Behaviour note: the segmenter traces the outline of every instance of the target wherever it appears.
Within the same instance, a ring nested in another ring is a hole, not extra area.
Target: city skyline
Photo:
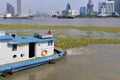
[[[53,0],[47,0],[43,1],[33,0],[35,1],[31,0],[22,0],[22,13],[24,13],[25,11],[25,13],[29,11],[27,10],[32,10],[34,12],[38,10],[42,12],[55,11],[60,11],[64,9],[65,9],[66,4],[69,3],[70,3],[72,9],[79,10],[79,8],[83,6],[87,6],[88,0],[83,0],[85,1],[81,0],[75,0],[77,1],[71,0],[59,0],[61,1]],[[17,8],[17,3],[16,5],[17,0],[2,0],[0,4],[2,7],[0,9],[0,13],[3,12],[5,12],[6,4],[6,3],[10,3],[11,4]],[[96,0],[92,0],[92,2],[94,5],[94,10],[97,11],[98,11],[98,5],[99,1],[106,1],[107,0],[98,0],[98,1]],[[17,13],[17,10],[16,11]]]

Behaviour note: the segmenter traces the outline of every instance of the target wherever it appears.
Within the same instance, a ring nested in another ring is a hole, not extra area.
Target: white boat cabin
[[[54,41],[58,39],[55,38],[51,35],[44,35],[34,34],[34,36],[29,36],[19,37],[15,37],[15,35],[11,35],[7,34],[4,32],[0,32],[0,65],[2,65],[12,63],[23,61],[32,59],[45,57],[50,56],[54,54]]]

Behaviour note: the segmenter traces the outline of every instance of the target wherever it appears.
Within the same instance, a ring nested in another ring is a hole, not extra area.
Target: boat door
[[[29,43],[29,58],[31,58],[35,57],[35,43]]]

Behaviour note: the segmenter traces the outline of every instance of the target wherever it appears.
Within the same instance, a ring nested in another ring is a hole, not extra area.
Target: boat
[[[32,16],[24,16],[20,17],[3,17],[3,19],[32,19],[34,17]]]
[[[58,19],[74,19],[74,17],[72,16],[58,16]]]
[[[37,33],[36,33],[32,36],[25,36],[17,37],[16,34],[10,34],[6,33],[3,31],[1,31],[0,34],[0,53],[1,51],[0,56],[0,75],[2,76],[6,76],[8,74],[12,74],[18,71],[19,71],[35,67],[40,66],[44,64],[49,64],[54,63],[58,60],[65,56],[67,53],[66,51],[60,48],[58,48],[54,47],[54,41],[55,41],[58,39],[52,36],[54,35],[51,35],[51,31],[49,31],[46,33],[42,35]]]

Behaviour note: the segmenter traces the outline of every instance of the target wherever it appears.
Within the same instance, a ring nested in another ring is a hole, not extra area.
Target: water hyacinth
[[[101,27],[97,26],[99,27],[93,26],[49,26],[35,25],[29,25],[21,24],[23,25],[17,24],[12,25],[14,24],[0,24],[0,29],[3,30],[14,30],[12,29],[17,30],[24,30],[28,29],[41,30],[46,30],[50,29],[51,30],[64,29],[74,29],[88,31],[98,31],[111,32],[120,32],[120,28],[116,27],[112,26],[114,27]]]
[[[83,37],[79,38],[60,38],[59,40],[55,41],[55,46],[60,47],[62,47],[64,49],[68,49],[82,46],[86,46],[92,44],[120,44],[120,39],[114,39],[100,38],[94,38],[86,37]]]

